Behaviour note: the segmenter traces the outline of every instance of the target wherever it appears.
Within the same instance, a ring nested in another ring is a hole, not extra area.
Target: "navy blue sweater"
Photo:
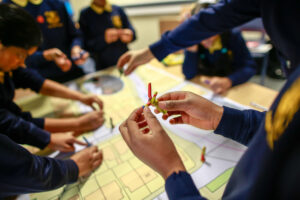
[[[68,183],[76,181],[78,176],[78,166],[71,160],[61,161],[45,157],[41,157],[33,155],[16,143],[23,144],[29,144],[43,149],[50,143],[50,133],[44,130],[44,119],[40,118],[32,118],[31,114],[26,112],[22,112],[20,108],[13,102],[15,88],[30,88],[36,92],[40,91],[45,79],[34,70],[30,69],[19,68],[11,72],[0,72],[0,161],[0,200],[4,197],[20,194],[44,191],[54,189]]]
[[[267,115],[251,110],[239,111],[225,107],[220,124],[215,132],[248,145],[248,149],[237,165],[224,192],[223,199],[300,199],[300,193],[298,185],[300,174],[300,133],[299,91],[300,85],[300,54],[300,28],[298,24],[300,20],[300,2],[295,0],[232,0],[224,1],[198,13],[174,30],[163,35],[161,40],[150,46],[152,53],[160,60],[170,53],[182,48],[197,44],[202,40],[218,33],[226,31],[251,20],[257,17],[262,17],[265,28],[274,45],[291,65],[285,69],[289,78],[286,84],[275,101]],[[166,181],[165,187],[170,199],[203,199],[193,184],[191,177],[185,172],[171,174]]]
[[[232,86],[237,85],[245,82],[255,74],[256,70],[255,63],[251,56],[249,51],[239,31],[231,31],[225,36],[229,35],[225,45],[222,41],[222,49],[214,51],[211,55],[209,51],[203,47],[196,52],[192,52],[187,50],[185,52],[185,57],[184,62],[182,68],[183,73],[188,80],[198,75],[227,76],[232,82]],[[210,74],[214,71],[218,71],[225,72],[224,74]],[[201,70],[198,68],[199,64],[205,69]],[[202,74],[206,71],[210,72],[207,74]],[[225,57],[229,59],[221,59],[221,57]],[[227,66],[228,70],[224,70]],[[208,69],[213,66],[213,69]]]
[[[128,18],[122,8],[112,4],[112,12],[105,11],[101,14],[96,13],[91,7],[87,7],[81,11],[80,16],[79,23],[84,36],[84,46],[92,55],[95,59],[97,64],[96,66],[98,70],[111,66],[116,65],[117,62],[120,56],[128,50],[127,44],[123,43],[119,40],[113,43],[108,44],[105,40],[105,30],[109,28],[113,28],[130,29],[133,31],[133,40],[131,41],[136,40],[135,31]],[[117,23],[118,27],[113,23],[115,19],[119,19]]]
[[[43,36],[43,42],[36,53],[29,57],[26,61],[27,66],[36,70],[44,77],[60,82],[65,82],[76,78],[84,74],[82,70],[77,66],[73,63],[71,70],[67,72],[63,72],[53,61],[47,61],[43,56],[43,51],[52,48],[57,48],[64,52],[70,59],[70,52],[72,47],[76,45],[82,46],[83,44],[81,32],[75,28],[74,24],[67,12],[65,6],[63,2],[59,0],[42,0],[41,4],[35,5],[29,2],[27,4],[24,8],[27,11],[36,19],[41,29]],[[13,3],[13,0],[3,0],[4,3]]]
[[[1,133],[0,135],[0,199],[10,196],[27,193],[39,192],[56,189],[62,186],[76,181],[78,177],[78,168],[76,164],[73,160],[60,160],[33,155],[25,149]]]
[[[33,118],[29,112],[22,112],[20,108],[13,102],[16,87],[17,88],[29,88],[36,92],[39,92],[43,84],[45,79],[34,70],[30,69],[19,68],[10,72],[0,72],[1,74],[2,80],[0,80],[0,133],[5,134],[15,141],[22,144],[29,144],[38,147],[42,149],[48,145],[50,141],[50,135],[48,131],[43,130],[44,126],[44,119],[40,118]]]

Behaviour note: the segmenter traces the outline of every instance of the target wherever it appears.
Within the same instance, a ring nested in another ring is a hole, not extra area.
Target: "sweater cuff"
[[[68,170],[67,173],[68,173],[67,176],[69,177],[68,182],[68,184],[76,182],[78,180],[79,170],[78,166],[77,165],[73,160],[69,159],[64,161],[66,165]]]
[[[38,51],[34,53],[34,58],[38,64],[39,63],[47,62],[48,61],[44,58],[43,53],[43,51]]]
[[[169,176],[166,180],[165,187],[165,189],[170,200],[175,199],[179,199],[184,198],[188,199],[188,197],[192,198],[195,197],[199,197],[200,199],[200,194],[193,181],[189,173],[181,171],[178,173],[175,172]]]
[[[45,119],[43,118],[33,118],[32,121],[35,125],[42,129],[44,129],[44,127]]]
[[[220,122],[218,126],[214,132],[217,134],[222,135],[226,137],[232,137],[230,136],[240,129],[235,125],[239,125],[243,124],[244,116],[243,112],[239,110],[234,109],[224,106],[224,111]]]
[[[232,86],[231,87],[238,85],[236,80],[237,78],[235,74],[232,74],[227,77],[232,81]]]
[[[44,149],[50,142],[50,133],[44,130],[39,128],[34,125],[34,127],[37,127],[31,130],[30,129],[31,133],[30,141],[27,142],[27,144],[33,145],[41,149]]]
[[[155,57],[160,61],[164,58],[169,54],[168,49],[167,43],[166,45],[163,39],[162,39],[157,42],[156,42],[149,46],[150,50]]]

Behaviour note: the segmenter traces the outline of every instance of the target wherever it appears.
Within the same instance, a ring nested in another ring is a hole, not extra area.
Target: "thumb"
[[[185,100],[170,100],[168,101],[162,101],[158,103],[158,106],[162,109],[164,109],[168,111],[183,111],[187,110],[188,104]]]
[[[120,69],[122,69],[125,64],[129,61],[130,55],[129,57],[128,52],[126,52],[126,53],[122,55],[119,59],[117,63],[117,67]]]
[[[75,143],[81,145],[87,146],[88,144],[79,140],[75,139],[73,141],[73,145]]]
[[[133,58],[130,58],[127,64],[129,64],[126,66],[128,67],[123,69],[125,70],[124,73],[126,75],[128,75],[134,71],[137,65],[133,63],[135,62]]]
[[[66,152],[74,152],[75,150],[75,146],[74,148],[73,144],[66,143],[63,147],[64,149],[61,151]]]
[[[145,107],[144,110],[144,116],[150,129],[154,133],[159,132],[157,131],[161,131],[162,128],[160,124],[149,108],[150,107]]]

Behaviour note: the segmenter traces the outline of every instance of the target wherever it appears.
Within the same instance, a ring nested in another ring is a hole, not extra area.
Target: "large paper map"
[[[89,76],[84,79],[69,84],[70,88],[80,90],[87,93],[97,93],[104,102],[104,108],[106,121],[104,125],[96,131],[85,134],[89,141],[103,150],[104,156],[104,163],[88,177],[77,182],[49,192],[31,194],[29,199],[46,200],[53,200],[60,199],[73,200],[82,199],[86,200],[103,199],[168,199],[164,189],[164,180],[155,172],[136,158],[129,149],[119,133],[118,127],[123,120],[127,118],[134,109],[144,104],[147,100],[147,84],[151,81],[153,90],[160,95],[168,91],[182,90],[194,92],[218,103],[233,107],[243,108],[238,104],[214,95],[209,90],[171,75],[148,64],[139,68],[129,77],[119,77],[118,71],[112,68]],[[167,121],[160,121],[174,142],[187,170],[191,173],[194,180],[202,195],[210,199],[220,199],[230,176],[237,162],[245,151],[246,147],[209,131],[205,131],[186,125],[170,125]],[[80,103],[56,98],[45,98],[38,95],[39,104],[33,103],[33,99],[21,102],[21,107],[26,110],[30,109],[36,117],[45,116],[66,116],[71,113],[85,113],[92,109]],[[206,145],[206,163],[201,163],[201,148]],[[112,118],[116,127],[112,130],[109,118]],[[64,157],[64,154],[55,153],[51,156]],[[78,146],[77,150],[83,147]],[[161,115],[157,115],[159,120]]]

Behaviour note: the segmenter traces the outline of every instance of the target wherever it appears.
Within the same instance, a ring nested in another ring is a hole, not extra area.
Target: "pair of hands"
[[[59,49],[57,48],[51,48],[53,49],[48,49],[44,51],[43,50],[43,55],[46,60],[48,61],[52,61],[64,72],[70,71],[72,64],[71,60]],[[84,64],[84,63],[89,56],[89,54],[90,53],[86,52],[83,54],[80,53],[83,52],[83,51],[80,46],[74,46],[71,51],[71,57],[77,59],[73,61],[76,65],[80,65]]]
[[[152,168],[162,175],[165,179],[174,172],[185,171],[184,166],[177,152],[173,143],[158,121],[147,106],[144,109],[140,108],[136,109],[129,117],[126,121],[122,123],[119,129],[126,143],[136,156]],[[202,129],[212,130],[216,129],[223,115],[223,108],[197,95],[190,92],[173,92],[164,95],[159,98],[159,107],[168,111],[168,113],[163,115],[164,120],[170,119],[170,124],[189,124]],[[154,111],[158,114],[158,110]]]
[[[81,102],[91,107],[94,111],[81,116],[77,119],[76,127],[76,131],[83,132],[94,130],[102,125],[104,122],[103,102],[101,100],[97,95],[83,95],[80,99]]]
[[[120,69],[123,69],[125,75],[129,75],[131,73],[139,66],[148,62],[152,59],[154,58],[154,56],[150,50],[149,48],[144,48],[146,49],[132,51],[128,51],[120,57],[117,63],[117,67]],[[126,63],[128,67],[124,68],[124,67]]]
[[[87,148],[77,153],[70,157],[77,165],[79,170],[79,177],[85,176],[91,173],[94,169],[98,168],[101,164],[103,159],[103,155],[102,150],[99,150],[97,146],[93,146],[88,148]],[[76,139],[72,133],[58,133],[56,134],[51,134],[51,140],[48,146],[50,149],[54,150],[58,150],[64,152],[72,152],[75,150],[74,145],[76,143],[82,145],[87,145],[87,144]]]
[[[102,150],[99,150],[98,147],[94,146],[92,146],[81,151],[70,157],[77,165],[79,170],[79,177],[83,177],[89,175],[92,171],[96,169],[102,164],[103,158],[103,154]]]
[[[45,122],[46,130],[53,133],[58,132],[60,133],[54,134],[51,135],[51,140],[49,146],[50,149],[63,151],[66,152],[74,151],[74,145],[75,143],[83,145],[87,144],[77,140],[76,140],[75,136],[77,136],[85,132],[97,129],[99,127],[104,123],[103,108],[103,102],[95,95],[82,95],[80,98],[81,102],[92,107],[96,104],[99,108],[99,109],[88,113],[77,118],[65,119],[59,119],[59,121],[54,121],[49,119]],[[61,133],[61,132],[73,132],[71,133]]]
[[[121,69],[123,68],[126,63],[128,68],[124,69],[124,75],[128,75],[134,71],[137,67],[148,62],[152,59],[154,58],[154,56],[150,50],[149,48],[145,48],[145,49],[133,51],[129,51],[122,55],[119,59],[117,65],[118,68]],[[219,94],[223,94],[227,92],[232,86],[232,82],[229,78],[225,77],[218,77],[214,76],[216,77],[206,78],[207,79],[201,82],[203,82],[209,86],[214,92],[215,93]],[[191,51],[195,51],[197,50],[197,46],[192,46],[188,48]]]
[[[104,38],[105,38],[106,43],[110,44],[111,43],[118,41],[119,39],[124,43],[130,43],[132,41],[133,37],[133,31],[130,29],[123,29],[109,28],[105,30]]]
[[[232,82],[229,78],[225,77],[222,77],[214,76],[212,77],[207,77],[201,78],[201,82],[202,82],[208,86],[214,93],[219,94],[223,94],[227,92],[232,86]]]

